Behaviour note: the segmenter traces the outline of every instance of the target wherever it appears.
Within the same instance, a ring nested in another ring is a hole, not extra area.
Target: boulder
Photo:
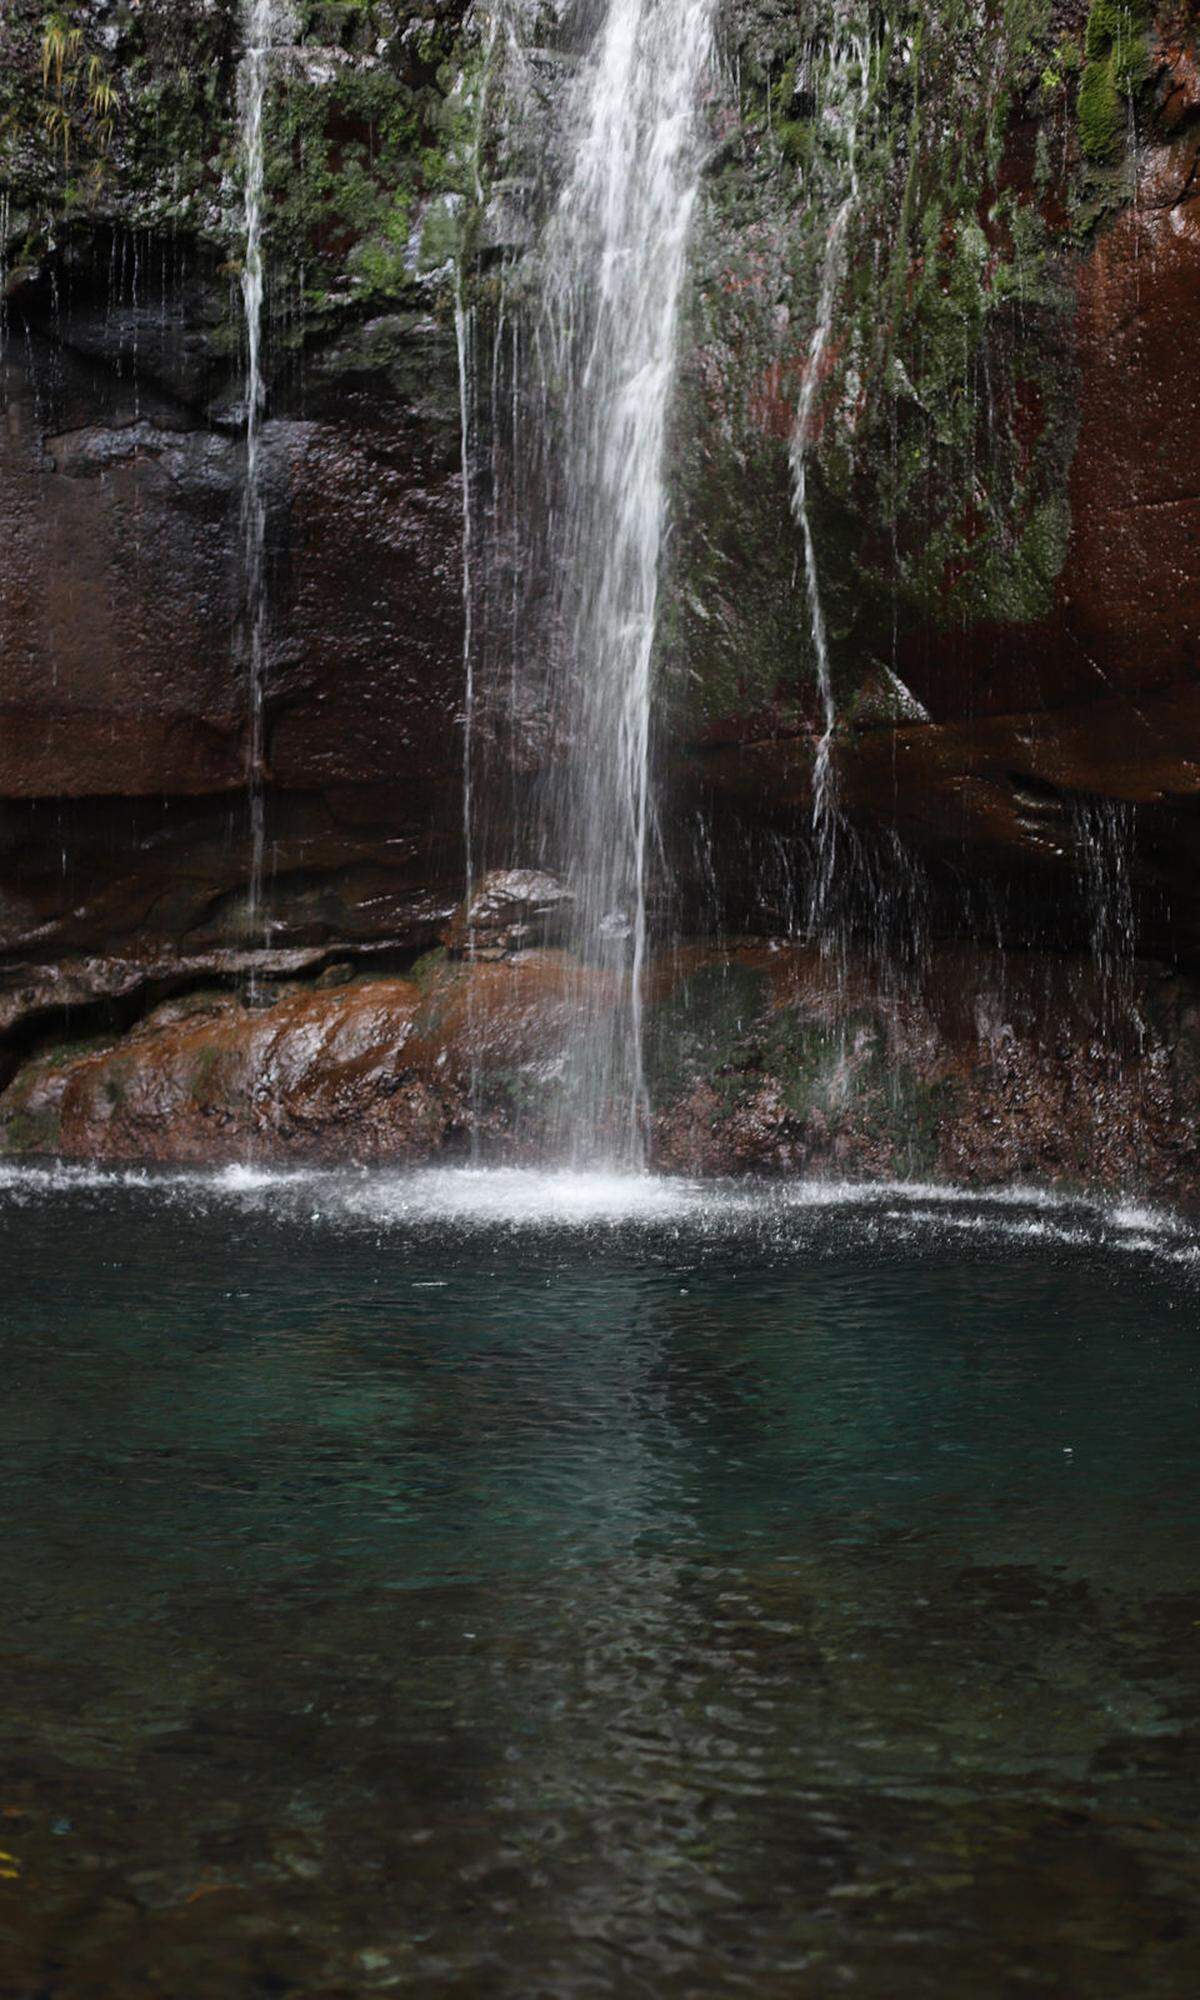
[[[473,959],[503,958],[534,947],[563,941],[568,929],[575,897],[567,885],[547,872],[525,869],[490,871],[442,934],[442,942],[455,956]]]

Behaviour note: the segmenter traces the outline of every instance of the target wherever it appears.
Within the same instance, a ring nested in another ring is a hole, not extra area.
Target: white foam
[[[341,1177],[331,1170],[275,1169],[240,1163],[228,1166],[213,1175],[198,1174],[169,1177],[190,1187],[211,1188],[216,1191],[236,1195],[307,1185],[320,1180],[336,1180]]]
[[[1118,1204],[1109,1210],[1107,1218],[1112,1228],[1144,1234],[1175,1233],[1179,1226],[1177,1219],[1164,1211],[1133,1201]]]
[[[982,1191],[924,1183],[809,1179],[790,1182],[704,1182],[683,1178],[598,1170],[576,1172],[513,1168],[430,1168],[401,1175],[369,1174],[344,1192],[343,1205],[350,1212],[386,1222],[431,1221],[533,1228],[597,1224],[654,1226],[677,1221],[699,1222],[714,1229],[759,1221],[785,1226],[790,1215],[839,1208],[868,1209],[902,1203],[905,1215],[939,1226],[947,1222],[945,1211],[954,1205],[970,1209],[971,1225],[982,1231],[1000,1227],[995,1210],[1084,1208],[1082,1198],[1016,1188]]]
[[[123,1188],[144,1188],[152,1184],[152,1176],[145,1169],[115,1169],[88,1165],[0,1163],[0,1193],[12,1193],[18,1196],[70,1193],[82,1190]]]
[[[444,1221],[538,1228],[576,1224],[659,1224],[697,1213],[712,1203],[712,1193],[701,1184],[680,1179],[599,1171],[553,1173],[519,1168],[477,1169],[424,1169],[400,1177],[368,1176],[344,1193],[344,1207],[351,1213],[370,1216],[382,1221]]]
[[[219,1169],[155,1170],[79,1165],[0,1163],[0,1205],[21,1206],[93,1192],[122,1193],[183,1208],[249,1210],[301,1226],[371,1228],[388,1231],[443,1225],[462,1231],[496,1228],[525,1232],[581,1229],[692,1230],[710,1241],[754,1235],[776,1250],[801,1246],[808,1236],[804,1218],[842,1209],[871,1241],[914,1241],[961,1236],[1151,1253],[1168,1262],[1191,1265],[1200,1262],[1200,1238],[1181,1218],[1128,1200],[1111,1207],[1078,1195],[1018,1186],[982,1190],[923,1182],[821,1180],[714,1182],[595,1169],[577,1172],[514,1167],[440,1167],[410,1170],[270,1167],[247,1162]]]
[[[914,1181],[855,1184],[858,1197],[873,1194],[906,1201],[945,1205],[967,1204],[976,1209],[1019,1207],[1040,1210],[1071,1209],[1090,1209],[1095,1205],[1087,1196],[1017,1183],[1000,1187],[971,1187],[949,1183],[933,1183]]]
[[[1084,1246],[1098,1239],[1085,1228],[1070,1227],[1038,1217],[1016,1217],[988,1212],[949,1213],[934,1208],[914,1206],[910,1208],[889,1210],[889,1219],[898,1221],[903,1219],[926,1224],[935,1230],[996,1236],[1018,1241],[1039,1241]]]

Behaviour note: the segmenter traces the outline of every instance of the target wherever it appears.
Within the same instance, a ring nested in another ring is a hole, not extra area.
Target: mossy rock
[[[1148,10],[1136,0],[1093,0],[1085,31],[1084,44],[1085,62],[1079,86],[1076,106],[1082,152],[1090,162],[1111,162],[1124,149],[1129,129],[1129,107],[1134,96],[1151,72],[1146,29]]]
[[[670,997],[652,1009],[647,1028],[645,1060],[648,1091],[656,1110],[665,1110],[702,1081],[710,1082],[727,1100],[739,1089],[738,1070],[747,1037],[762,1020],[769,1000],[769,983],[763,972],[728,961],[702,966],[683,979]]]

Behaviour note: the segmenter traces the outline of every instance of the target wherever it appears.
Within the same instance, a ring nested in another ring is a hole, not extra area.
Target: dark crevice
[[[0,1090],[6,1089],[25,1064],[63,1044],[120,1039],[133,1030],[164,1002],[197,995],[242,996],[243,1003],[267,1011],[287,989],[312,988],[334,967],[347,967],[347,983],[364,975],[405,977],[428,951],[428,946],[374,945],[334,943],[316,953],[300,970],[267,965],[254,971],[255,1001],[250,1001],[251,983],[244,964],[233,970],[216,966],[200,972],[193,965],[173,975],[168,969],[155,972],[129,992],[31,1008],[0,1039]]]

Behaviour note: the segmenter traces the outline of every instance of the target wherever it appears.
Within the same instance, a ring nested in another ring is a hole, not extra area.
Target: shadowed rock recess
[[[645,1041],[651,1161],[668,1169],[1101,1183],[1200,1201],[1200,15],[1196,0],[999,0],[983,13],[950,0],[872,10],[798,0],[722,0],[703,90],[704,166],[692,230],[665,470],[670,509],[657,612]],[[520,829],[564,753],[537,649],[551,621],[528,615],[550,588],[512,527],[522,415],[513,328],[536,290],[536,225],[562,166],[547,135],[578,55],[578,27],[528,0],[335,0],[292,7],[265,93],[264,506],[263,921],[252,918],[244,552],[245,392],[237,0],[75,4],[56,43],[40,0],[8,0],[0,32],[0,1152],[157,1161],[538,1157],[557,1124],[572,1015],[619,1004],[609,969],[573,961],[564,856],[531,850]],[[804,490],[828,638],[834,895],[818,936],[812,925],[813,775],[825,723],[794,498],[797,410],[805,399]],[[487,839],[469,856],[463,795],[466,672],[474,661],[476,813]],[[856,50],[852,206],[838,80]],[[822,288],[833,283],[829,339],[813,347]],[[829,264],[830,217],[844,209],[837,270]]]

